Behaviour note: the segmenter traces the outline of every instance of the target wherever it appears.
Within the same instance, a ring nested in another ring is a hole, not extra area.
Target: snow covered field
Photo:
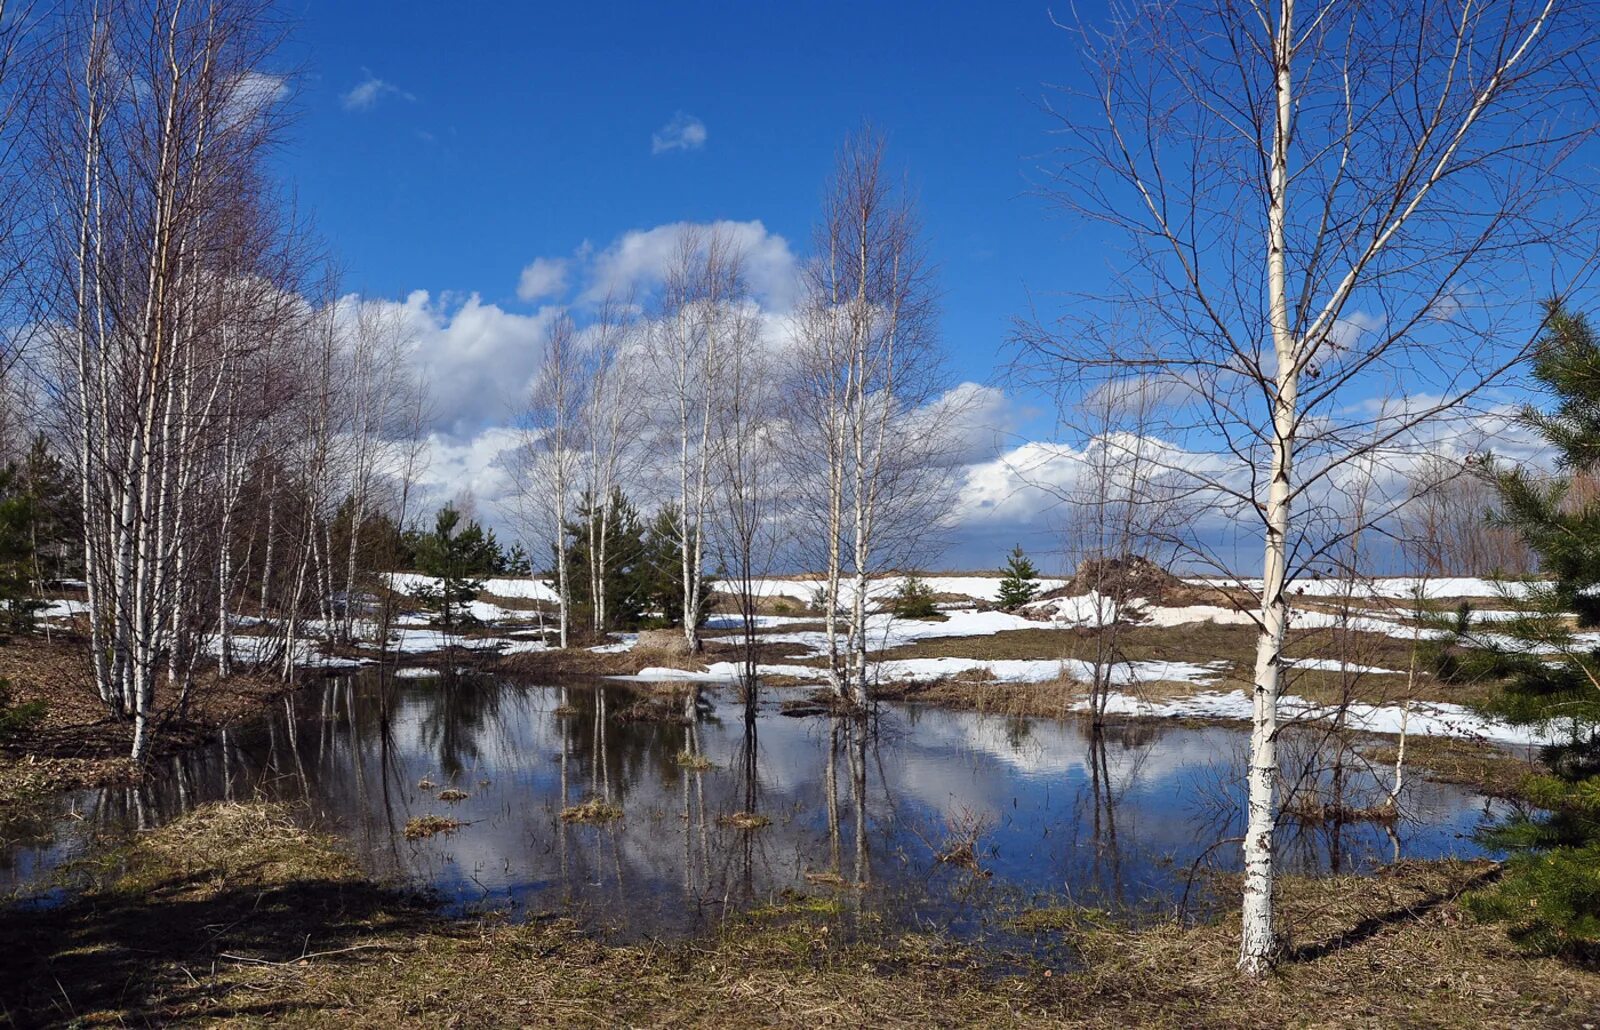
[[[1316,603],[1295,608],[1291,626],[1302,629],[1337,626],[1406,640],[1438,636],[1438,630],[1417,629],[1406,620],[1404,601],[1417,596],[1472,599],[1477,620],[1494,623],[1516,615],[1508,606],[1531,595],[1531,584],[1458,577],[1423,580],[1396,576],[1353,585],[1339,580],[1308,580],[1296,586],[1295,595]],[[1197,656],[1187,661],[1132,661],[1115,666],[1109,712],[1142,716],[1249,719],[1251,702],[1245,692],[1217,689],[1227,665]],[[1111,604],[1094,594],[1032,602],[1018,613],[950,607],[939,620],[900,619],[885,613],[869,615],[867,637],[874,653],[939,639],[989,637],[1018,631],[1095,627],[1110,619]],[[441,632],[419,613],[401,616],[387,647],[402,660],[438,652],[449,646],[510,656],[550,650],[539,614],[475,600],[464,607],[473,618],[494,628],[495,636],[467,637]],[[935,656],[880,659],[871,664],[877,682],[916,683],[962,676],[1014,684],[1089,679],[1093,670],[1082,660]],[[1537,731],[1494,723],[1457,704],[1418,701],[1405,711],[1398,705],[1352,705],[1345,710],[1347,723],[1357,729],[1394,734],[1404,718],[1408,733],[1534,745],[1544,739]],[[1137,599],[1124,605],[1123,619],[1139,626],[1161,628],[1206,623],[1247,628],[1254,624],[1254,611],[1215,604],[1163,605]],[[797,659],[814,660],[827,654],[828,640],[815,615],[761,615],[757,626],[764,644],[791,645]],[[998,597],[999,576],[929,576],[922,579],[935,592],[990,604]],[[628,679],[727,682],[738,677],[737,665],[719,660],[698,671],[653,667]],[[553,592],[538,580],[501,578],[485,581],[485,593],[502,598],[553,602]],[[1382,676],[1403,676],[1401,669],[1341,662],[1332,658],[1298,657],[1287,662],[1299,670]],[[814,579],[794,577],[762,580],[762,595],[810,605],[819,584]],[[354,668],[373,660],[326,656],[313,642],[301,641],[296,648],[296,663],[309,667]],[[826,677],[819,667],[783,661],[761,665],[761,673],[819,685]],[[247,633],[230,637],[234,654],[248,661],[267,638],[247,635],[262,620],[240,617],[232,621]],[[57,623],[86,614],[83,601],[54,600],[40,614]],[[1327,717],[1331,711],[1292,696],[1284,701],[1286,717],[1307,720]],[[637,646],[638,634],[613,634],[612,642],[588,648],[599,654],[623,654]],[[1140,688],[1153,683],[1190,685],[1195,692],[1172,699]],[[435,581],[413,573],[393,576],[393,587],[407,593]],[[720,613],[708,619],[707,629],[726,633],[741,628],[739,617]],[[873,601],[881,601],[899,588],[898,577],[874,582]],[[1359,607],[1344,613],[1325,610],[1328,598],[1355,597]],[[1258,587],[1260,582],[1189,579],[1191,585]],[[412,666],[399,670],[402,676],[429,676],[434,672]],[[1042,591],[1061,587],[1060,579],[1041,582]],[[315,636],[321,627],[308,622],[307,634]],[[1600,635],[1584,635],[1584,642],[1600,643]]]
[[[1458,598],[1503,598],[1511,600],[1525,599],[1533,592],[1534,584],[1522,581],[1504,581],[1470,577],[1381,577],[1370,580],[1352,581],[1341,579],[1301,579],[1290,588],[1292,593],[1308,597],[1369,597],[1396,600],[1407,600],[1415,598],[1420,587],[1424,599]],[[1189,578],[1184,581],[1197,586],[1239,587],[1260,591],[1261,579]]]

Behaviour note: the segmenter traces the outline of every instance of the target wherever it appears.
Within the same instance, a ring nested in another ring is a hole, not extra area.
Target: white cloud
[[[990,460],[999,452],[1004,442],[1014,436],[1020,413],[1017,402],[999,388],[970,382],[962,382],[946,392],[929,406],[937,423],[942,425],[952,444],[950,459],[961,464],[969,464]]]
[[[431,429],[456,439],[471,437],[492,426],[509,423],[526,401],[532,381],[544,354],[548,329],[557,309],[546,307],[531,315],[511,313],[472,294],[460,303],[448,296],[435,297],[420,289],[401,301],[369,301],[383,306],[403,323],[413,345],[412,360],[429,393]]]
[[[520,445],[520,435],[514,428],[492,427],[466,439],[457,439],[436,433],[428,436],[424,466],[417,483],[421,496],[420,510],[426,510],[442,505],[465,490],[470,492],[480,506],[478,517],[489,524],[506,527],[513,521],[507,517],[507,507],[514,493],[514,484],[505,466],[505,458]]]
[[[702,120],[679,110],[664,126],[652,135],[652,154],[657,155],[675,150],[691,151],[701,149],[707,141],[708,131]]]
[[[368,69],[362,69],[367,78],[340,96],[341,104],[346,111],[361,111],[370,109],[386,96],[394,96],[407,101],[415,101],[414,95],[374,75]]]
[[[587,284],[581,299],[592,302],[611,294],[622,295],[634,290],[647,291],[660,284],[675,255],[683,233],[693,228],[722,234],[741,252],[750,288],[769,310],[786,311],[794,302],[798,289],[800,263],[784,237],[769,232],[760,220],[742,221],[721,220],[705,224],[679,222],[657,226],[651,229],[630,231],[593,256]]]
[[[568,261],[564,259],[539,257],[522,269],[516,294],[521,300],[532,301],[547,297],[557,297],[564,293],[567,287]]]
[[[225,108],[227,120],[232,124],[246,123],[265,114],[272,106],[285,98],[289,92],[288,84],[284,77],[252,71],[243,74],[234,85]]]
[[[1356,311],[1335,321],[1328,335],[1330,341],[1336,349],[1346,350],[1359,344],[1368,334],[1377,334],[1384,330],[1387,323],[1381,315],[1362,311]]]

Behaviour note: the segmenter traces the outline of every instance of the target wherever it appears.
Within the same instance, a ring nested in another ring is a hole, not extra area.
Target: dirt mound
[[[641,630],[635,649],[636,651],[683,656],[687,656],[690,652],[687,640],[682,630],[675,629]]]
[[[1042,595],[1046,598],[1081,596],[1093,592],[1126,599],[1139,598],[1156,603],[1191,592],[1187,584],[1155,563],[1137,556],[1084,560],[1063,588]]]

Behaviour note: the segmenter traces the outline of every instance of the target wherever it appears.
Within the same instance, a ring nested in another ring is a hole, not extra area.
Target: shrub
[[[931,618],[939,614],[932,589],[915,574],[905,577],[891,602],[891,611],[898,617],[912,619],[924,619]]]

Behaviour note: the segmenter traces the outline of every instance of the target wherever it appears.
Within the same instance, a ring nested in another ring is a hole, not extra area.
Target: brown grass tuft
[[[561,819],[566,822],[601,824],[621,819],[624,814],[620,807],[597,798],[591,798],[578,805],[565,808],[561,813]]]
[[[742,811],[721,816],[716,821],[720,824],[743,830],[749,830],[761,828],[771,825],[772,821],[769,817],[760,814]]]
[[[412,818],[405,824],[403,832],[406,839],[411,840],[425,839],[440,834],[453,834],[464,824],[452,818],[429,814]]]

